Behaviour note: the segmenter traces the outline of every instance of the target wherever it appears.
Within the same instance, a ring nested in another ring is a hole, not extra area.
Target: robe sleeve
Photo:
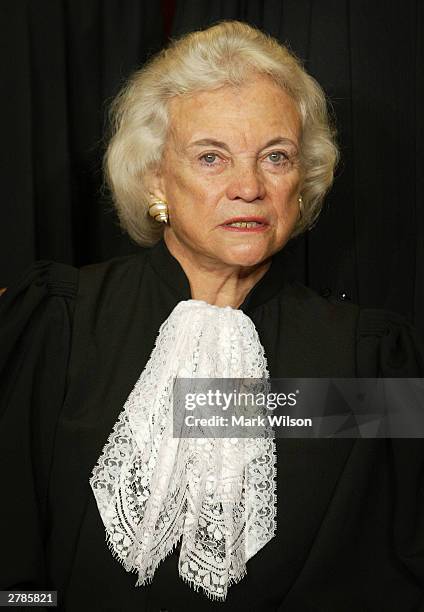
[[[50,589],[44,554],[44,541],[47,528],[47,493],[56,426],[65,395],[67,367],[70,353],[72,316],[78,281],[78,270],[69,266],[40,260],[32,266],[15,285],[9,287],[0,299],[0,470],[2,493],[0,508],[2,534],[2,553],[0,563],[0,588],[6,590],[15,588],[28,589]]]
[[[420,605],[417,609],[424,612],[424,438],[392,438],[387,441],[391,477],[393,529],[391,535],[394,553],[406,572],[420,585],[423,593]],[[408,378],[424,378],[424,348],[423,343],[416,330],[404,317],[395,313],[376,309],[363,309],[359,316],[357,339],[357,360],[358,376],[365,377]]]

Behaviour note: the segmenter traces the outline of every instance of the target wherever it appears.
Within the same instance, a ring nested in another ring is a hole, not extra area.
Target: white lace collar
[[[149,360],[130,394],[94,469],[90,481],[106,531],[108,544],[113,554],[127,570],[138,573],[137,586],[148,584],[153,578],[156,568],[182,538],[178,567],[180,576],[196,590],[201,589],[210,599],[225,600],[229,586],[241,580],[246,573],[246,562],[276,534],[276,458],[275,441],[271,438],[238,439],[194,438],[172,438],[172,384],[176,377],[221,378],[268,378],[264,351],[253,323],[241,310],[216,307],[200,301],[181,301],[162,325]]]

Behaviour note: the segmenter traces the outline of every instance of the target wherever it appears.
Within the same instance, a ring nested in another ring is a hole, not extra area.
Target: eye
[[[207,165],[213,165],[218,158],[218,157],[216,154],[212,153],[206,153],[201,156],[200,159],[201,160]]]
[[[287,153],[280,151],[275,151],[270,153],[269,153],[266,158],[274,164],[279,165],[289,160]]]

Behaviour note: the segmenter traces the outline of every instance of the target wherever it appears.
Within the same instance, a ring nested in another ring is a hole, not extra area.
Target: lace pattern
[[[275,441],[271,438],[173,438],[172,386],[175,378],[268,378],[266,359],[253,322],[242,311],[214,306],[194,299],[179,303],[161,327],[151,356],[128,398],[92,473],[90,483],[106,530],[107,542],[113,554],[127,570],[138,573],[137,587],[152,581],[157,566],[182,539],[178,566],[180,576],[196,590],[201,589],[210,599],[225,600],[229,586],[243,578],[246,573],[246,562],[276,534],[276,458]]]

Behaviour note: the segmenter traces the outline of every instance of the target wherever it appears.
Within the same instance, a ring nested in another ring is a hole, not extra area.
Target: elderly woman
[[[2,506],[4,566],[1,572],[2,589],[57,589],[60,610],[173,611],[241,610],[299,612],[413,611],[423,602],[423,553],[418,538],[423,451],[421,440],[263,439],[245,463],[222,442],[210,439],[208,449],[193,453],[197,443],[171,438],[170,382],[178,377],[421,377],[424,367],[410,326],[398,315],[325,299],[290,278],[283,250],[288,241],[313,225],[332,180],[337,153],[323,92],[287,48],[244,23],[226,22],[179,39],[134,74],[113,105],[113,133],[106,155],[106,172],[122,225],[142,248],[137,254],[80,269],[41,260],[2,297],[2,449],[8,463],[2,477],[5,496]],[[223,478],[228,462],[234,470],[232,480]]]

